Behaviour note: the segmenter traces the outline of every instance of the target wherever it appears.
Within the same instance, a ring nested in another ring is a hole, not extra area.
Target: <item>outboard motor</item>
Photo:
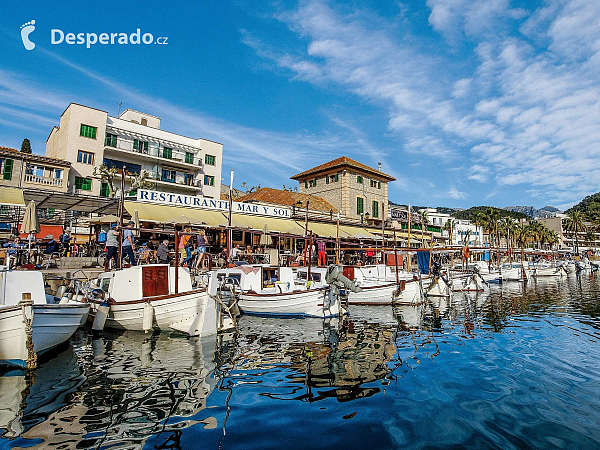
[[[344,276],[341,266],[333,265],[329,265],[325,277],[325,281],[330,287],[328,296],[326,296],[326,300],[329,303],[324,305],[326,309],[336,302],[337,297],[347,306],[348,300],[348,292],[352,292],[356,293],[361,292],[361,288],[353,281]]]

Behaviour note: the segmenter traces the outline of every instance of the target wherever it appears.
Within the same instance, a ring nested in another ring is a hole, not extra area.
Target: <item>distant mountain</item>
[[[503,209],[514,212],[518,212],[524,214],[529,218],[537,219],[540,218],[546,218],[555,217],[556,213],[561,211],[553,206],[548,205],[540,209],[537,209],[532,206],[508,206]]]
[[[460,211],[455,211],[452,215],[458,219],[462,219],[471,220],[473,217],[473,213],[478,212],[486,213],[490,209],[498,210],[500,218],[505,217],[510,217],[514,219],[525,219],[529,217],[522,212],[518,211],[514,211],[488,206],[475,206],[468,209]]]
[[[581,211],[587,221],[600,222],[600,192],[586,197],[579,203],[566,211],[564,211],[568,214],[574,211]]]

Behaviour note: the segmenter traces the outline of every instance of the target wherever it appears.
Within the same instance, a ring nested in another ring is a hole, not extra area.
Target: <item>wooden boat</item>
[[[110,306],[105,326],[109,328],[142,331],[154,329],[165,330],[170,329],[182,332],[191,336],[208,335],[233,328],[233,321],[224,314],[221,308],[214,299],[209,296],[206,288],[193,289],[188,269],[178,268],[177,290],[175,284],[175,268],[164,264],[154,264],[131,267],[116,271],[102,273],[89,289],[92,294],[86,297],[91,305],[90,320],[94,319],[101,305],[106,301]]]
[[[230,268],[213,271],[209,282],[210,293],[216,294],[220,286],[227,285],[232,287],[239,299],[238,306],[244,314],[269,316],[296,317],[335,317],[348,313],[341,305],[340,296],[332,296],[329,287],[313,283],[306,283],[302,286],[296,283],[292,268],[286,267],[273,267],[266,265],[245,265],[234,268]]]
[[[67,304],[57,304],[46,298],[43,275],[39,272],[27,271],[12,271],[3,266],[0,270],[0,364],[23,367],[28,365],[35,366],[35,360],[38,354],[45,352],[67,341],[84,321],[89,311],[89,305],[77,302],[71,302]],[[30,300],[23,300],[25,295],[30,297]]]

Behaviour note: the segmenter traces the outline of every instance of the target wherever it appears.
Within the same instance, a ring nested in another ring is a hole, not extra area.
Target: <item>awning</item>
[[[27,202],[32,200],[35,201],[37,208],[51,209],[65,211],[76,211],[109,214],[116,214],[117,210],[118,199],[93,196],[92,195],[74,194],[69,193],[30,188],[25,188],[22,194]]]
[[[0,205],[17,206],[25,206],[25,203],[22,190],[17,188],[0,187]]]
[[[165,223],[169,223],[174,220],[183,216],[197,220],[197,225],[205,225],[211,227],[225,227],[227,224],[227,219],[224,214],[218,211],[205,210],[190,208],[186,208],[145,203],[130,201],[125,201],[125,208],[132,217],[137,209],[138,215],[140,221],[144,221]]]
[[[340,237],[343,237],[355,239],[369,239],[373,240],[380,239],[379,237],[373,234],[363,227],[357,227],[345,225],[340,226]],[[344,235],[341,235],[343,231]]]
[[[337,226],[332,224],[328,224],[316,222],[312,222],[308,221],[308,230],[310,230],[315,234],[322,237],[336,238],[337,232]],[[298,221],[297,223],[300,228],[301,226],[302,232],[303,236],[305,224]],[[342,234],[340,230],[340,237],[342,237]]]
[[[246,214],[232,213],[232,226],[238,228],[245,228],[262,232],[266,223],[270,233],[290,234],[300,236],[304,235],[304,229],[298,226],[295,221],[291,220],[260,216],[248,215]]]

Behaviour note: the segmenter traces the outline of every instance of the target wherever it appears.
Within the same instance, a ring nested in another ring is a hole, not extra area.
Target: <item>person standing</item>
[[[196,238],[197,242],[197,256],[195,268],[203,270],[205,269],[204,265],[204,261],[206,253],[206,238],[204,229],[200,229],[200,230]]]
[[[168,249],[169,241],[165,238],[159,245],[156,252],[157,259],[159,264],[169,264],[169,247]]]
[[[69,251],[70,253],[70,244],[71,236],[69,231],[65,229],[64,233],[60,236],[60,241],[64,248],[65,254],[70,256]]]
[[[187,265],[192,256],[192,248],[190,245],[192,244],[191,235],[185,234],[180,237],[179,245],[180,255],[182,261],[180,264],[182,267]],[[191,229],[187,226],[184,230],[184,233],[190,233]]]
[[[131,266],[136,266],[136,261],[134,251],[135,244],[134,239],[133,231],[132,229],[135,225],[133,221],[129,221],[127,227],[123,231],[122,253],[121,258],[122,260],[126,255],[129,259]]]
[[[111,269],[111,264],[110,266],[111,259],[115,262],[112,268],[116,269],[118,266],[118,238],[119,234],[116,230],[114,224],[106,234],[106,244],[107,252],[105,264],[105,270],[107,271]]]
[[[325,266],[327,262],[326,253],[326,244],[324,240],[319,239],[317,242],[318,254],[318,265],[321,266]]]

